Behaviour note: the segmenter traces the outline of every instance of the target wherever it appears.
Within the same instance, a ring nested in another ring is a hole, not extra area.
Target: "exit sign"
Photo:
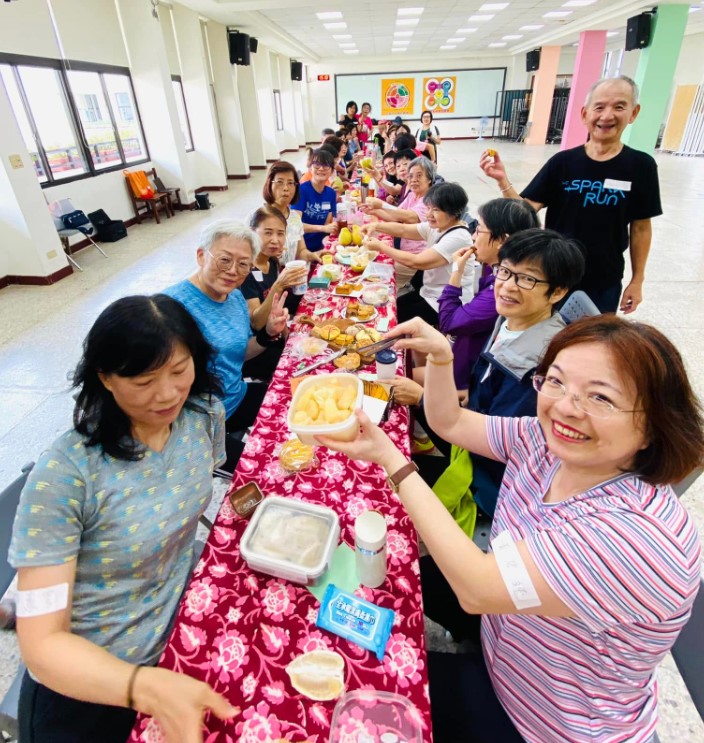
[[[318,81],[329,81],[330,79],[330,75],[328,74],[319,74],[317,77]]]

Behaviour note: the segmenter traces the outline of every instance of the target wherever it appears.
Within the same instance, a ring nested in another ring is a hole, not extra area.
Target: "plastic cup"
[[[376,366],[377,380],[390,380],[395,377],[398,357],[396,352],[390,349],[385,349],[375,354]]]
[[[307,263],[303,260],[292,260],[294,261],[289,261],[285,264],[285,268],[289,269],[294,270],[301,268],[307,268]],[[300,284],[299,284],[291,288],[292,295],[304,295],[308,287],[307,280]]]

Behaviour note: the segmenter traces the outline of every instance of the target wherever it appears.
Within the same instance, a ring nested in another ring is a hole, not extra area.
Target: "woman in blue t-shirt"
[[[190,577],[196,527],[212,496],[212,471],[224,458],[224,408],[216,396],[220,387],[211,372],[212,350],[191,316],[176,300],[162,294],[121,298],[104,310],[88,333],[73,382],[77,390],[73,428],[60,436],[40,458],[23,490],[15,521],[8,561],[18,570],[17,629],[22,655],[28,669],[22,681],[19,706],[20,740],[28,742],[125,743],[139,711],[157,719],[168,740],[182,740],[182,730],[199,730],[206,710],[225,720],[238,712],[206,684],[179,673],[155,667],[168,638],[181,595]]]
[[[300,185],[299,200],[290,207],[301,213],[306,246],[309,251],[316,252],[322,250],[324,236],[338,233],[338,227],[335,220],[337,197],[335,191],[326,184],[334,172],[334,156],[328,151],[324,149],[318,149],[314,151],[311,166],[312,176],[310,180]]]

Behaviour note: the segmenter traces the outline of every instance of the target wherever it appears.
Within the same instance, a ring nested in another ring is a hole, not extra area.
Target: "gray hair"
[[[624,75],[611,78],[602,78],[600,79],[592,85],[588,92],[585,101],[584,106],[586,109],[589,105],[593,94],[597,88],[606,83],[621,81],[626,83],[631,88],[632,102],[634,107],[638,105],[639,97],[639,90],[637,85],[633,79]]]
[[[408,166],[408,174],[413,167],[420,167],[428,179],[431,185],[433,184],[436,173],[436,166],[430,159],[422,155],[421,155],[410,162]]]
[[[258,235],[246,225],[240,221],[227,219],[221,219],[206,225],[201,232],[199,240],[199,247],[205,251],[209,251],[217,240],[223,237],[229,237],[240,240],[247,241],[251,248],[253,262],[260,251],[261,245]]]

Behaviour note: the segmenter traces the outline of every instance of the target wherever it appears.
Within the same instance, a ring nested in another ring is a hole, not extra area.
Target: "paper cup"
[[[303,260],[294,260],[286,263],[285,267],[293,270],[307,267],[307,262]],[[304,295],[308,287],[307,281],[302,282],[304,283],[295,286],[291,288],[292,295]]]

